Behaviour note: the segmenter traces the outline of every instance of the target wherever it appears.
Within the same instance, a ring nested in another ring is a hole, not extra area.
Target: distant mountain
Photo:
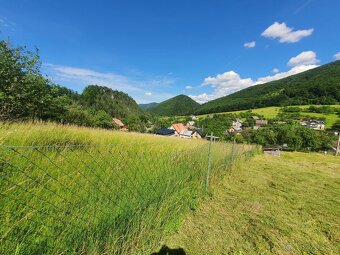
[[[139,104],[139,107],[145,110],[146,110],[153,107],[157,105],[159,103],[153,102],[151,103],[143,104]]]
[[[336,61],[317,68],[285,78],[267,83],[253,86],[224,97],[202,104],[200,108],[195,112],[198,114],[211,113],[238,110],[243,110],[271,106],[295,105],[312,104],[335,104],[340,102],[340,61]]]
[[[138,105],[133,98],[128,95],[124,93],[107,87],[95,85],[91,85],[86,87],[80,97],[81,104],[90,108],[97,110],[102,110],[114,117],[120,118],[137,117],[144,115],[145,113]]]
[[[195,101],[189,97],[185,95],[179,95],[177,96],[169,99],[160,103],[155,106],[148,109],[148,111],[149,111],[157,115],[163,116],[167,116],[184,115],[193,114],[199,108],[200,104],[199,104]]]

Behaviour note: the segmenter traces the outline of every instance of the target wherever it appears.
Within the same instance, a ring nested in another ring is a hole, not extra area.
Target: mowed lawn
[[[217,187],[213,190],[211,199],[202,203],[197,210],[188,215],[179,228],[178,233],[163,241],[171,248],[182,247],[187,254],[340,254],[340,157],[311,153],[295,153],[285,153],[280,157],[265,155],[259,155],[252,159],[246,164],[240,164],[232,170],[231,174],[225,177]]]

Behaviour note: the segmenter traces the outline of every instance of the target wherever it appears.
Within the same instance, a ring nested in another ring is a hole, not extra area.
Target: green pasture
[[[301,115],[306,117],[325,118],[326,124],[326,128],[331,128],[333,124],[340,120],[339,116],[335,114],[328,114],[318,113],[304,112],[305,111],[301,112]],[[271,107],[259,108],[250,110],[252,112],[258,114],[262,115],[267,119],[271,119],[276,118],[278,114],[281,107],[276,107],[275,106]],[[246,112],[249,111],[249,110],[241,110],[239,111],[235,111],[216,113],[217,114],[238,114],[242,112]],[[296,106],[306,110],[310,105],[299,105],[301,106]],[[209,114],[206,114],[202,115],[198,115],[198,117],[204,118],[209,116]],[[340,107],[340,105],[329,105],[332,107]]]

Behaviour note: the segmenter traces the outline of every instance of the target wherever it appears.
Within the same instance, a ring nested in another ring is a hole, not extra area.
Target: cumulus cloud
[[[309,36],[313,33],[314,29],[313,28],[309,29],[301,30],[295,30],[294,32],[294,29],[287,26],[284,22],[282,23],[275,22],[275,23],[268,27],[261,35],[265,37],[275,39],[279,39],[279,42],[284,43],[295,43],[299,41],[305,37]]]
[[[194,95],[189,95],[189,97],[190,97],[194,100],[200,104],[202,104],[215,99],[217,98],[214,94],[210,94],[210,95],[206,93],[201,94],[196,96]]]
[[[193,87],[189,85],[184,88],[187,90],[191,90],[192,88]]]
[[[256,84],[260,84],[265,83],[272,81],[281,79],[289,76],[303,72],[314,68],[318,67],[318,65],[303,65],[299,66],[296,66],[286,72],[281,72],[274,74],[276,75],[263,77],[258,78]]]
[[[200,103],[202,103],[221,97],[232,93],[255,84],[253,80],[249,78],[242,79],[239,74],[234,71],[231,71],[220,74],[213,77],[208,77],[204,79],[203,86],[210,86],[214,88],[213,94],[208,94],[204,93],[200,95],[196,96],[190,95],[191,98]]]
[[[54,83],[66,85],[78,91],[82,91],[84,87],[91,84],[95,84],[112,88],[127,93],[140,103],[149,102],[148,100],[161,101],[174,95],[164,92],[164,88],[168,87],[174,83],[174,79],[167,77],[169,76],[142,77],[141,75],[135,76],[127,76],[111,72],[102,72],[94,70],[82,68],[51,64],[43,64],[43,71]],[[155,95],[149,91],[151,86],[157,93]]]
[[[256,42],[254,41],[250,42],[248,42],[244,43],[244,47],[249,48],[254,48],[256,46]]]
[[[340,52],[337,53],[333,55],[335,56],[332,56],[336,59],[334,60],[340,60]]]
[[[313,65],[318,63],[319,61],[316,56],[316,53],[312,51],[305,51],[296,56],[291,58],[288,63],[288,66],[295,67],[295,66],[308,65]]]
[[[274,74],[256,79],[248,78],[242,78],[239,74],[234,71],[225,72],[225,73],[217,75],[213,77],[209,77],[205,78],[202,84],[204,86],[210,86],[215,90],[210,94],[205,93],[198,95],[190,95],[190,97],[199,103],[204,103],[224,96],[228,95],[245,88],[252,86],[269,82],[277,80],[309,70],[318,67],[317,62],[319,62],[316,57],[316,54],[306,54],[309,55],[313,55],[313,58],[309,57],[310,58],[298,57],[301,56],[305,56],[304,52],[292,58],[288,63],[288,65],[293,67],[291,69],[285,72],[281,72],[276,68],[272,69]],[[301,61],[304,59],[306,61]]]

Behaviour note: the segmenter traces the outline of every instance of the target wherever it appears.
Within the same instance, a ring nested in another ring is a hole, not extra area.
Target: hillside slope
[[[194,113],[199,107],[201,105],[189,97],[185,95],[179,95],[177,96],[169,99],[160,103],[155,106],[148,109],[151,112],[161,116],[185,115]]]
[[[250,109],[271,106],[292,105],[315,104],[334,104],[340,101],[340,61],[336,61],[317,68],[276,81],[271,82],[250,87],[227,96],[203,104],[196,112],[198,114],[212,113],[219,112]]]

